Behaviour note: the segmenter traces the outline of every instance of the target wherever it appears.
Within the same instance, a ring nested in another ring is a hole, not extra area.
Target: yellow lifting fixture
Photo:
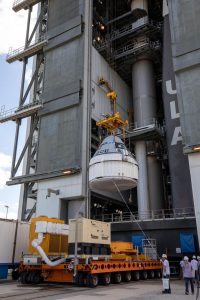
[[[106,87],[108,91],[106,95],[113,103],[113,115],[108,115],[107,114],[105,118],[98,121],[96,123],[97,126],[102,127],[106,129],[111,133],[113,134],[114,133],[116,129],[120,128],[124,131],[125,127],[128,123],[128,120],[122,120],[119,112],[116,112],[116,103],[117,95],[115,91],[111,88],[107,80],[106,80],[102,77],[100,77],[99,80],[99,84],[100,86],[104,86]]]

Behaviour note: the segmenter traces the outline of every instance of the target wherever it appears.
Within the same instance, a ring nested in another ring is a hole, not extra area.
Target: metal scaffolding
[[[8,111],[1,109],[0,118],[0,123],[12,120],[16,122],[16,129],[12,161],[11,174],[10,182],[15,182],[15,178],[18,178],[17,173],[22,162],[25,161],[26,167],[23,176],[28,177],[36,172],[38,139],[39,119],[38,112],[43,108],[42,99],[43,82],[44,74],[44,59],[43,48],[47,43],[46,32],[48,1],[46,0],[42,1],[34,0],[16,0],[13,5],[13,10],[16,12],[22,9],[28,9],[28,15],[26,32],[25,43],[23,47],[14,50],[10,49],[6,59],[8,63],[11,63],[18,60],[23,62],[19,103],[18,107]],[[23,184],[23,199],[21,220],[29,220],[35,211],[37,195],[37,183],[31,179]],[[29,117],[28,128],[24,145],[21,152],[18,155],[18,143],[22,119]],[[33,62],[34,66],[31,79],[27,87],[25,89],[25,82],[26,68],[30,57],[34,56]],[[32,6],[40,2],[40,11],[32,31],[30,33],[30,26]],[[27,210],[27,202],[28,198],[33,199],[33,207]]]

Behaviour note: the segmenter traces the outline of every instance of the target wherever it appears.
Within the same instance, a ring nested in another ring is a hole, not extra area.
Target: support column
[[[147,0],[133,0],[131,3],[131,11],[138,10],[143,10],[147,12],[148,11],[148,7]]]
[[[141,18],[147,15],[148,9],[148,5],[147,0],[132,0],[131,3],[131,10],[134,18],[135,17],[137,19]]]
[[[149,209],[150,211],[149,202],[148,179],[147,166],[146,147],[146,142],[144,141],[138,141],[135,146],[136,157],[139,168],[139,172],[137,189],[138,205],[138,210],[139,218],[141,219],[145,219],[149,217]]]
[[[141,127],[152,124],[154,119],[156,115],[156,97],[154,80],[153,63],[147,58],[142,58],[133,64],[132,71],[133,100],[134,112],[134,119],[137,127]],[[147,157],[146,144],[145,140],[136,142],[136,157],[139,167],[138,190],[138,212],[141,219],[148,218],[148,213],[150,209],[149,191],[148,182],[148,176]],[[145,216],[143,216],[143,212],[145,212]]]
[[[154,211],[158,210],[163,209],[164,205],[163,196],[163,184],[162,171],[162,167],[160,161],[158,161],[155,155],[148,155],[147,157],[148,177],[149,189],[149,193],[150,209]]]

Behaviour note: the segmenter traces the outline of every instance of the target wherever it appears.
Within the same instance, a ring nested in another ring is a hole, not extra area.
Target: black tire
[[[77,285],[81,287],[85,286],[85,274],[83,273],[78,273],[76,277],[76,281],[75,279]]]
[[[93,288],[97,287],[98,285],[98,276],[96,275],[88,274],[86,277],[86,286]]]
[[[31,276],[32,282],[33,284],[37,284],[41,283],[42,279],[40,273],[38,272],[33,272],[32,278]]]
[[[20,276],[19,271],[17,270],[13,270],[12,273],[12,279],[14,280],[18,280]]]
[[[35,272],[30,272],[28,276],[28,281],[29,283],[33,283],[33,279]]]
[[[154,270],[150,270],[148,273],[148,277],[151,279],[154,279],[155,278],[155,274]]]
[[[120,272],[115,272],[117,273],[113,273],[112,276],[112,282],[116,284],[120,284],[122,281],[122,276]]]
[[[29,273],[25,271],[21,273],[19,279],[22,284],[27,284],[28,283],[27,278],[28,280]]]
[[[134,271],[133,274],[133,280],[135,281],[139,281],[140,279],[140,272],[138,271]]]
[[[99,284],[107,286],[108,285],[111,283],[111,274],[109,273],[104,273],[106,274],[102,274],[99,278]]]
[[[155,274],[156,278],[159,278],[160,279],[162,275],[161,270],[155,270]]]
[[[143,280],[147,280],[148,276],[148,274],[146,270],[142,271],[142,278]]]
[[[32,272],[29,272],[26,278],[26,280],[28,284],[32,283],[32,278],[31,280],[32,274]]]
[[[125,272],[123,272],[122,277],[123,281],[126,282],[130,282],[132,278],[131,276],[131,272],[127,271]]]

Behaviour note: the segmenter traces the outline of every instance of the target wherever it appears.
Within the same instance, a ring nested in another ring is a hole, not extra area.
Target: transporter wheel
[[[18,280],[20,275],[19,272],[19,270],[17,269],[15,270],[13,270],[12,273],[12,279],[14,280]]]
[[[155,275],[157,278],[161,278],[161,270],[155,270]]]
[[[102,274],[99,278],[99,284],[104,285],[109,285],[111,282],[111,274],[109,273],[104,273],[106,274]]]
[[[133,274],[133,280],[138,281],[140,280],[140,272],[138,271],[134,271]]]
[[[28,279],[29,273],[25,271],[21,273],[19,279],[22,284],[27,284],[28,283]]]
[[[32,278],[32,283],[34,284],[38,284],[42,281],[41,277],[40,272],[36,272],[38,271],[32,273],[32,275],[31,280]]]
[[[81,287],[85,286],[85,278],[86,278],[84,273],[78,273],[76,277],[76,284]]]
[[[131,272],[127,271],[128,272],[123,272],[123,273],[122,277],[124,282],[128,282],[131,281]]]
[[[118,284],[122,282],[122,276],[120,272],[115,272],[117,273],[113,273],[113,283]]]
[[[147,271],[143,270],[145,271],[142,271],[142,279],[147,280],[148,276],[148,275]]]
[[[148,273],[148,277],[151,279],[154,279],[155,278],[155,274],[154,270],[150,270]]]
[[[32,275],[32,272],[29,272],[26,278],[26,280],[28,284],[31,283],[32,283],[32,277],[31,279]]]
[[[86,277],[86,286],[93,288],[97,287],[98,283],[98,276],[96,275],[88,274]]]

